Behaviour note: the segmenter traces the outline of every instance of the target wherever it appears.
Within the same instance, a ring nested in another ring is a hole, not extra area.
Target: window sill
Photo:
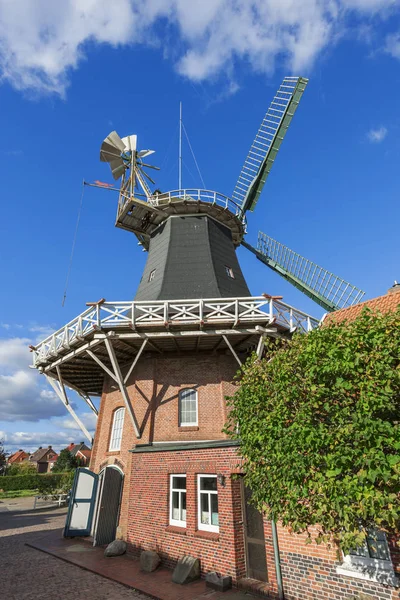
[[[105,453],[106,455],[107,456],[120,455],[121,451],[120,450],[117,450],[113,451],[108,451]]]
[[[400,587],[400,581],[393,569],[388,566],[388,569],[380,568],[375,568],[370,566],[354,565],[344,563],[336,567],[336,572],[337,574],[364,580],[376,582],[395,587]]]
[[[166,527],[165,531],[171,533],[173,533],[181,535],[186,535],[186,528],[173,525],[170,525]]]
[[[179,426],[178,429],[179,432],[184,432],[197,431],[199,430],[199,426],[191,426],[187,425],[189,426]]]
[[[217,532],[213,532],[201,530],[196,530],[194,534],[194,536],[199,538],[206,539],[212,541],[219,541],[219,533]]]

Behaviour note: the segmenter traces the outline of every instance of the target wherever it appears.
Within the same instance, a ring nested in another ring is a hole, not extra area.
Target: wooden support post
[[[240,367],[241,365],[242,367],[242,363],[240,359],[236,353],[233,347],[229,341],[226,335],[222,335],[223,338],[225,342],[231,351],[233,355],[237,361]]]
[[[265,335],[267,334],[262,334],[259,339],[259,340],[256,353],[259,360],[262,358],[262,352],[263,354]]]
[[[142,344],[135,358],[124,379],[124,384],[126,384],[129,378],[139,359],[147,343],[147,339],[145,339]]]
[[[141,436],[140,429],[134,412],[132,408],[128,394],[117,359],[115,353],[113,346],[110,339],[106,338],[104,341],[106,346],[115,375],[113,377],[116,381],[119,387],[126,407],[129,414],[130,415],[135,432],[136,437],[139,439]]]
[[[86,436],[90,443],[92,443],[92,437],[75,412],[70,405],[66,394],[64,385],[61,378],[61,380],[55,379],[46,374],[45,375],[46,379],[53,389],[79,427],[84,435]]]
[[[117,376],[97,357],[94,353],[89,350],[86,350],[87,354],[111,377],[117,383],[119,383],[118,380]]]

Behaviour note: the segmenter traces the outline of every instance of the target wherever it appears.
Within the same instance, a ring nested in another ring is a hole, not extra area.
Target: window
[[[219,532],[218,504],[217,477],[216,475],[198,475],[198,529],[214,532]]]
[[[390,585],[397,585],[397,579],[394,572],[389,549],[385,533],[378,529],[369,527],[364,545],[351,551],[349,554],[344,556],[342,564],[337,567],[337,573],[358,578],[374,581]]]
[[[179,426],[198,426],[198,408],[197,391],[193,389],[185,389],[180,391],[179,396]]]
[[[120,450],[123,428],[124,420],[125,408],[120,408],[115,411],[113,421],[109,451],[116,451]]]
[[[150,273],[148,278],[148,282],[154,281],[152,280],[156,277],[155,276],[156,269],[153,269]]]
[[[170,519],[169,521],[171,525],[186,527],[186,475],[170,475]]]
[[[385,533],[378,529],[369,528],[367,532],[366,540],[364,545],[350,552],[350,556],[359,557],[370,559],[385,560],[390,561],[390,554]]]
[[[228,276],[228,277],[233,279],[235,278],[234,275],[232,268],[228,266],[225,266],[226,273]]]

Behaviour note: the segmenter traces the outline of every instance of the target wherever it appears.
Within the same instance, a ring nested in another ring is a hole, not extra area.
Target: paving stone
[[[11,512],[10,508],[0,515],[0,553],[1,559],[0,580],[1,600],[36,600],[40,599],[53,600],[150,600],[148,596],[67,563],[49,555],[26,546],[26,542],[31,543],[46,534],[46,531],[61,529],[64,525],[66,512],[65,508],[36,511],[30,510]]]

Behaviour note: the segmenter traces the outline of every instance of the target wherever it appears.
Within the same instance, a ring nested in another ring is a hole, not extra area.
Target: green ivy
[[[232,438],[240,440],[246,484],[252,488],[254,504],[270,518],[275,518],[295,532],[307,532],[311,542],[310,525],[318,528],[317,543],[336,540],[345,552],[363,543],[365,527],[375,526],[399,535],[400,488],[400,306],[396,312],[382,314],[365,308],[356,320],[323,326],[305,335],[296,334],[291,342],[271,341],[267,347],[267,357],[259,362],[254,356],[247,361],[239,374],[240,386],[234,396],[228,399],[230,413],[226,430]]]

